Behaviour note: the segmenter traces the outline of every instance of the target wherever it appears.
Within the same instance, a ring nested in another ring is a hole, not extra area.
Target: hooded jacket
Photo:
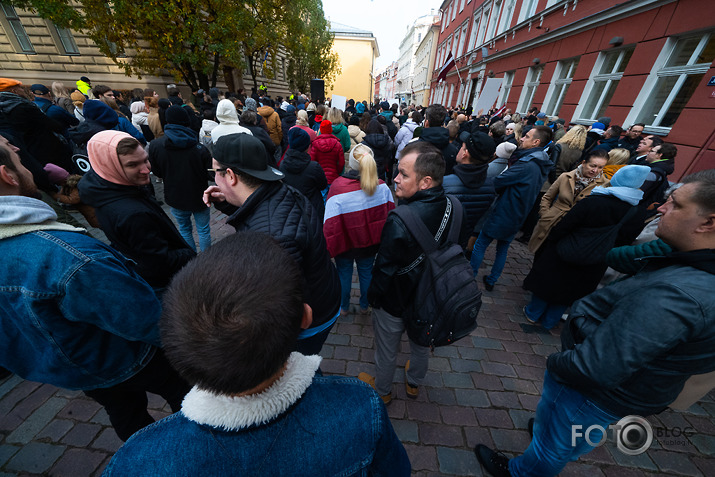
[[[410,118],[404,123],[396,135],[394,139],[397,148],[396,151],[395,158],[398,158],[401,151],[413,138],[415,130],[419,125]]]
[[[393,143],[388,134],[381,134],[373,133],[371,134],[366,134],[363,140],[363,144],[369,146],[373,152],[375,160],[377,165],[378,177],[385,179],[387,167],[392,165],[393,161],[392,150]]]
[[[289,146],[288,145],[288,133],[289,129],[296,125],[297,118],[295,113],[287,113],[281,120],[282,137],[282,141],[285,147]]]
[[[340,175],[345,165],[345,158],[342,147],[336,137],[332,134],[321,134],[311,143],[311,159],[319,164],[323,170],[327,179],[329,185]]]
[[[351,143],[350,136],[347,128],[344,124],[341,123],[337,124],[332,125],[333,134],[339,141],[343,149],[343,152],[349,152]]]
[[[216,109],[216,117],[220,124],[211,131],[211,139],[214,144],[224,135],[239,133],[254,135],[251,131],[246,128],[239,125],[238,115],[234,104],[229,100],[220,100]]]
[[[433,127],[423,128],[419,140],[431,143],[441,151],[446,164],[445,175],[451,174],[456,163],[456,157],[458,150],[456,141],[452,143],[449,142],[449,132],[447,128],[439,126],[440,127]]]
[[[482,164],[473,164],[457,164],[454,169],[453,174],[445,176],[442,184],[446,194],[455,196],[462,204],[464,208],[466,217],[466,228],[471,232],[481,217],[486,213],[493,201],[495,196],[493,181],[485,184],[487,177],[488,163]]]
[[[283,137],[281,122],[281,120],[277,112],[271,106],[264,106],[257,108],[257,113],[265,119],[268,129],[268,133],[271,139],[276,146],[279,146]]]
[[[208,174],[207,169],[211,168],[211,155],[206,147],[199,143],[194,131],[189,127],[173,124],[167,124],[164,136],[153,141],[148,150],[149,157],[154,175],[164,180],[164,197],[167,204],[176,209],[193,212],[201,212],[207,208],[202,199],[204,190],[208,187]]]
[[[350,138],[351,148],[362,142],[366,134],[359,126],[353,125],[348,125],[348,131]]]
[[[289,148],[281,162],[280,169],[285,175],[283,182],[295,188],[307,197],[317,212],[322,221],[325,209],[323,198],[321,191],[327,187],[327,180],[324,172],[320,165],[316,162],[312,161],[310,155],[306,152]]]
[[[485,234],[492,238],[500,240],[510,240],[519,230],[535,202],[539,192],[553,164],[542,148],[533,148],[515,151],[512,157],[516,156],[516,162],[509,168],[495,178],[494,183],[495,191],[499,196],[492,212],[486,220],[483,230]]]
[[[97,217],[112,246],[123,254],[137,263],[137,271],[152,287],[159,288],[167,286],[172,276],[195,256],[195,252],[186,244],[173,223],[146,188],[137,186],[120,184],[104,179],[93,169],[84,175],[78,186],[82,201],[95,208]],[[119,164],[119,159],[116,153],[116,145],[109,140],[90,144],[90,161],[94,169],[99,160],[109,164]]]

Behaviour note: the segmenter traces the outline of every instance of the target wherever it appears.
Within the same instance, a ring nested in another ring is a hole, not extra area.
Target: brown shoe
[[[419,390],[418,387],[413,385],[408,382],[407,371],[409,370],[410,362],[408,359],[405,366],[405,388],[407,397],[411,399],[417,399]]]
[[[362,372],[358,374],[358,379],[370,385],[375,390],[375,378],[367,373]],[[387,394],[389,395],[380,396],[384,403],[386,405],[390,403],[392,399],[392,394]]]

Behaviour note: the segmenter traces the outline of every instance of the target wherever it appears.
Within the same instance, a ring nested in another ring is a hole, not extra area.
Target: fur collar
[[[237,397],[218,395],[195,386],[184,398],[181,412],[189,419],[199,424],[207,425],[229,431],[239,430],[250,426],[265,424],[283,413],[299,399],[311,384],[322,358],[317,355],[305,356],[294,351],[288,359],[285,373],[269,388],[257,395]]]

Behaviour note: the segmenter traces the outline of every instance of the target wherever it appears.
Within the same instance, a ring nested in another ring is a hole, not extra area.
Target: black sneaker
[[[494,289],[494,284],[492,284],[488,283],[486,274],[484,277],[483,275],[483,282],[486,290],[489,291],[493,291]]]
[[[484,445],[478,444],[474,449],[475,455],[486,471],[494,477],[511,477],[508,467],[509,458],[500,452],[496,452]]]

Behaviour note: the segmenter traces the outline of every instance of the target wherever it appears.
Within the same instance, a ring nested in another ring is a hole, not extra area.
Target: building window
[[[457,0],[455,0],[453,4],[452,15],[451,20],[454,21],[456,17],[457,11]]]
[[[631,47],[623,49],[600,54],[598,58],[579,104],[583,105],[582,110],[575,111],[575,117],[585,120],[594,121],[598,118],[603,116],[607,108],[626,67],[635,49]]]
[[[506,0],[506,2],[496,34],[500,34],[509,28],[514,10],[516,2],[516,0]]]
[[[80,52],[72,34],[69,28],[61,28],[53,23],[52,25],[57,35],[63,54],[68,55],[79,55]]]
[[[486,31],[488,21],[490,12],[490,8],[485,8],[482,13],[482,15],[477,39],[477,43],[475,47],[484,43],[485,41],[484,34]]]
[[[458,27],[455,31],[454,35],[454,39],[452,47],[452,52],[455,59],[460,55],[458,53],[460,41],[460,32],[462,31]]]
[[[664,50],[666,55],[661,54],[658,59],[636,102],[636,106],[642,100],[642,106],[634,122],[642,122],[651,127],[671,128],[674,124],[710,66],[715,56],[715,35],[709,33],[676,39],[672,39],[666,43]],[[667,56],[666,60],[661,62],[663,56]]]
[[[480,17],[478,12],[474,17],[469,43],[469,51],[473,50],[477,45],[476,46],[477,38],[477,34],[479,23],[479,19]]]
[[[502,5],[502,0],[495,0],[492,10],[492,15],[489,21],[489,25],[484,40],[486,42],[490,40],[494,37]]]
[[[14,7],[10,5],[1,4],[3,12],[14,35],[21,53],[35,54],[35,50],[30,40]]]
[[[497,106],[500,107],[506,104],[508,100],[509,94],[511,90],[515,74],[515,71],[510,71],[505,73],[502,83],[501,90]]]
[[[535,14],[538,2],[538,0],[524,0],[522,4],[522,8],[520,12],[519,22],[523,21],[531,17]]]
[[[524,85],[517,110],[522,113],[525,113],[530,108],[542,75],[544,68],[542,65],[529,68],[526,81]]]
[[[465,0],[461,0],[459,12],[461,13],[463,11],[465,4]]]
[[[572,81],[574,74],[579,62],[578,58],[574,59],[559,61],[555,70],[553,78],[544,102],[545,106],[542,110],[546,115],[556,115],[559,111],[567,91]]]

